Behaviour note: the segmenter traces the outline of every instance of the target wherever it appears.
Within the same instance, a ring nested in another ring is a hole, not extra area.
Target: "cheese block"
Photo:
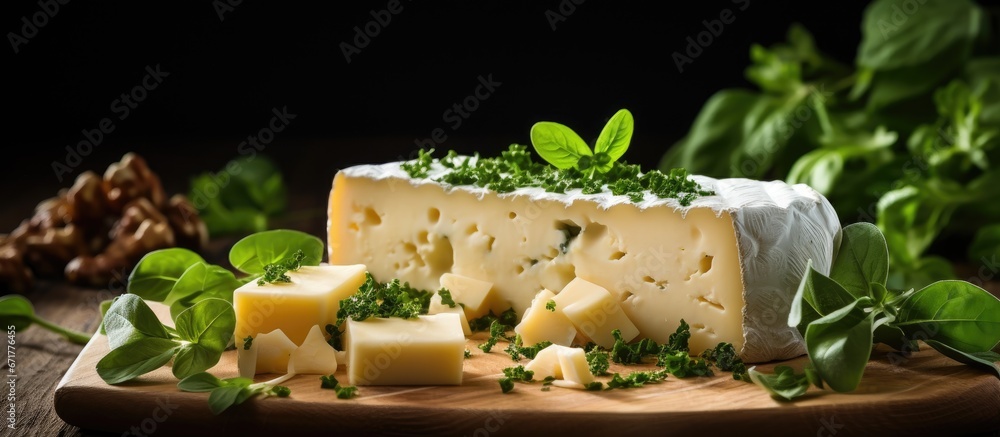
[[[421,316],[414,319],[388,318],[370,318],[363,321],[347,320],[344,335],[344,344],[348,357],[347,369],[350,385],[458,385],[462,382],[465,346],[466,342],[458,313],[442,313],[434,315]]]
[[[442,313],[454,313],[459,315],[464,335],[468,336],[472,333],[464,310],[461,305],[456,304],[455,308],[442,303],[442,298],[440,294],[435,293],[431,298],[429,303],[428,314],[431,315]]]
[[[559,304],[551,311],[546,308],[546,304],[550,301],[554,301],[555,294],[551,290],[543,289],[533,299],[529,308],[525,311],[521,320],[514,328],[515,333],[521,336],[523,345],[533,345],[546,341],[559,345],[570,346],[577,334],[577,329],[563,312]]]
[[[290,282],[278,282],[259,285],[254,280],[234,290],[233,303],[237,318],[236,322],[235,337],[241,339],[280,328],[296,346],[302,343],[313,326],[318,325],[322,327],[336,322],[336,314],[339,309],[339,302],[354,294],[366,279],[364,265],[324,265],[320,266],[303,266],[296,270],[287,272]]]
[[[326,340],[325,336],[318,325],[314,325],[303,342],[290,354],[288,369],[289,373],[302,374],[317,374],[324,375],[336,373],[338,367],[337,352]]]
[[[673,198],[659,198],[648,192],[640,202],[610,192],[583,194],[579,188],[556,194],[537,187],[523,187],[504,194],[473,186],[443,184],[433,180],[449,170],[435,162],[425,178],[412,178],[396,163],[356,166],[342,170],[335,176],[329,204],[329,252],[331,264],[363,263],[378,281],[400,278],[421,289],[438,290],[442,274],[451,273],[491,282],[500,306],[510,306],[521,316],[542,289],[559,290],[578,277],[607,289],[642,336],[664,343],[683,318],[691,327],[690,349],[694,355],[723,341],[733,343],[747,363],[791,358],[805,353],[800,335],[786,324],[789,305],[809,258],[819,272],[827,274],[840,238],[839,218],[827,200],[807,185],[691,176],[694,181],[717,194],[695,198],[687,207]]]
[[[616,329],[620,331],[624,341],[628,342],[638,336],[639,332],[635,325],[629,320],[622,309],[620,304],[610,292],[601,286],[577,277],[564,287],[553,299],[556,305],[555,309],[565,315],[577,329],[581,333],[598,345],[608,349],[612,348],[615,342],[611,332]]]

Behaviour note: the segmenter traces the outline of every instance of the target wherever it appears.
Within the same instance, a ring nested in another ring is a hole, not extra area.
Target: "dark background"
[[[860,20],[866,2],[724,1],[683,3],[683,7],[650,2],[556,1],[402,2],[400,11],[348,64],[339,45],[354,40],[355,26],[364,27],[389,1],[339,2],[334,6],[245,1],[224,12],[222,21],[212,2],[75,2],[64,5],[16,54],[8,43],[5,65],[8,108],[6,169],[0,174],[7,207],[28,216],[35,203],[67,185],[84,169],[102,171],[129,150],[143,154],[171,191],[186,191],[190,175],[219,168],[236,155],[239,143],[268,125],[272,108],[285,108],[297,116],[264,151],[281,165],[292,189],[309,191],[321,206],[336,169],[357,163],[382,162],[409,156],[435,128],[443,128],[448,138],[436,149],[492,154],[513,142],[528,143],[529,126],[540,120],[558,121],[577,129],[585,139],[593,139],[616,108],[628,107],[636,117],[637,131],[626,160],[654,167],[665,150],[684,134],[705,100],[722,87],[749,87],[743,76],[751,43],[781,43],[791,22],[802,22],[814,35],[821,50],[846,63],[851,63],[860,38]],[[66,160],[66,147],[75,145],[106,116],[114,119],[115,129],[60,183],[51,162]],[[724,9],[731,9],[736,19],[680,73],[671,57],[706,28],[702,20],[716,20]],[[147,66],[157,66],[170,75],[121,121],[111,103],[142,81]],[[456,130],[442,113],[474,92],[480,75],[502,83]],[[36,1],[3,2],[5,31],[20,33],[23,21],[42,9]],[[546,11],[558,12],[576,8],[552,29]],[[17,221],[0,223],[0,230],[13,228]]]

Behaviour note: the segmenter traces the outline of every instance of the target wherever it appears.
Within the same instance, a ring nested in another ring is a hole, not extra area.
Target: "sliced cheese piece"
[[[314,325],[302,343],[291,354],[288,368],[288,372],[299,374],[332,374],[336,372],[338,367],[337,352],[326,340],[323,333],[318,325]]]
[[[582,385],[586,385],[594,381],[594,375],[590,372],[584,349],[580,348],[564,348],[558,350],[558,356],[561,370],[563,377],[562,379]]]
[[[577,276],[605,288],[614,296],[642,336],[664,343],[683,318],[691,325],[690,349],[694,355],[723,341],[732,342],[746,362],[758,362],[791,358],[806,353],[800,335],[786,324],[789,306],[808,259],[819,272],[827,274],[840,238],[840,221],[828,201],[807,185],[691,176],[692,180],[717,194],[698,197],[685,207],[675,199],[659,199],[649,193],[639,202],[611,193],[583,194],[579,188],[556,194],[532,186],[501,194],[482,187],[448,185],[432,180],[450,171],[435,162],[426,178],[412,178],[396,163],[350,167],[335,176],[329,207],[329,258],[335,264],[364,263],[377,280],[401,279],[420,289],[439,289],[444,272],[490,281],[501,310],[510,304],[521,316],[541,289],[560,290]]]
[[[611,332],[616,329],[620,330],[624,341],[628,342],[638,336],[639,330],[629,319],[619,303],[609,291],[598,285],[576,277],[552,299],[556,304],[556,309],[564,314],[581,333],[600,346],[609,349],[614,345],[615,341]]]
[[[555,295],[552,291],[545,289],[537,294],[532,301],[530,307],[526,309],[520,322],[514,328],[515,333],[521,336],[523,345],[533,345],[544,341],[548,341],[556,345],[570,346],[577,334],[577,329],[564,313],[562,308],[557,304],[552,312],[545,307],[549,301],[553,301]]]
[[[442,313],[410,319],[390,318],[372,318],[361,321],[348,320],[344,335],[345,347],[348,353],[347,369],[350,385],[461,385],[464,360],[465,339],[458,314]]]
[[[294,344],[301,344],[313,326],[318,325],[322,327],[335,322],[340,301],[354,294],[364,282],[366,266],[357,265],[304,266],[287,274],[291,282],[281,282],[258,285],[256,281],[252,281],[235,290],[233,298],[237,319],[235,335],[239,339],[278,329],[284,331]]]
[[[252,340],[248,346],[244,338],[236,342],[237,350],[237,356],[238,372],[240,377],[249,378],[253,378],[256,373],[257,355],[257,348]]]
[[[256,350],[256,362],[254,374],[271,373],[288,373],[289,369],[289,360],[297,345],[291,341],[281,329],[277,329],[270,332],[258,335],[254,337],[251,348]]]
[[[506,309],[500,309],[496,303],[492,292],[493,284],[488,282],[465,276],[445,272],[440,278],[441,287],[448,289],[454,301],[463,305],[467,319],[474,319],[487,315],[492,309],[497,313]]]
[[[559,358],[559,351],[570,348],[556,344],[554,344],[540,350],[536,355],[535,358],[525,365],[525,370],[530,370],[534,372],[533,379],[540,380],[550,377],[558,379],[562,379],[563,375]]]
[[[454,308],[442,303],[442,296],[436,293],[431,297],[428,309],[428,314],[431,315],[442,313],[454,313],[459,315],[464,335],[467,336],[471,335],[471,331],[466,314],[461,305],[456,305]]]

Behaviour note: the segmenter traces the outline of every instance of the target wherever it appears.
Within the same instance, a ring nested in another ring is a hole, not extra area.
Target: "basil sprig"
[[[609,120],[601,132],[592,150],[582,138],[570,128],[559,123],[542,121],[534,124],[531,129],[530,136],[532,144],[539,155],[553,166],[559,169],[575,168],[581,171],[588,172],[592,175],[596,172],[606,173],[612,169],[614,164],[628,149],[634,129],[634,120],[632,114],[626,109],[620,109]]]
[[[877,227],[866,222],[845,226],[839,252],[832,266],[830,276],[823,275],[808,264],[791,307],[788,323],[803,335],[809,357],[804,375],[798,375],[789,367],[780,365],[772,376],[751,369],[751,379],[777,397],[790,400],[804,394],[810,384],[840,392],[852,392],[860,383],[873,346],[877,341],[905,353],[919,349],[916,340],[920,340],[950,358],[991,371],[1000,376],[999,355],[992,351],[1000,342],[1000,299],[969,282],[952,280],[935,282],[919,290],[898,291],[886,289],[888,273],[888,248],[885,239]]]

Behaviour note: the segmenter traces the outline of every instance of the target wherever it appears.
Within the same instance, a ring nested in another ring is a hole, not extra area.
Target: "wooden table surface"
[[[17,431],[4,428],[8,435],[59,435],[63,436],[98,435],[110,435],[80,429],[64,422],[56,415],[53,405],[54,389],[82,349],[41,328],[33,327],[15,334],[16,407]],[[87,332],[96,331],[99,314],[98,303],[124,291],[123,284],[113,283],[104,289],[72,287],[57,281],[39,281],[27,296],[33,303],[39,316],[69,328]],[[301,160],[303,168],[285,169],[290,189],[294,194],[290,202],[290,210],[297,211],[294,219],[273,223],[271,227],[286,227],[306,231],[325,239],[325,208],[326,198],[335,169],[329,163]],[[29,216],[36,202],[55,193],[48,184],[25,187],[11,198],[0,213],[0,234],[14,228],[20,220]],[[992,272],[983,266],[960,266],[958,270],[961,278],[983,285],[991,292],[1000,296],[1000,272]],[[222,263],[233,239],[213,240],[205,259]],[[171,193],[183,190],[187,176],[164,176],[164,184]],[[226,162],[221,152],[218,158],[206,165],[210,168],[219,167]],[[8,363],[1,363],[0,371],[8,373]],[[329,176],[315,180],[320,173]],[[987,435],[1000,436],[1000,430]],[[155,169],[169,172],[170,167]]]

